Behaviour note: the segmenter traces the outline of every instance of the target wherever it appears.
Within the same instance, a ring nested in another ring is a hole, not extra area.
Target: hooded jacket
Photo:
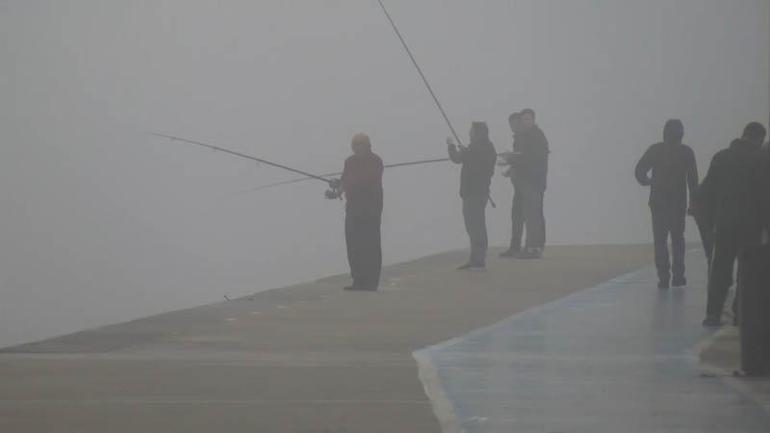
[[[660,142],[650,146],[637,164],[635,170],[635,177],[641,185],[650,186],[650,192],[649,203],[652,208],[664,208],[686,212],[688,205],[688,188],[689,190],[689,202],[693,201],[698,188],[698,172],[694,153],[689,146],[676,142],[670,143]],[[647,174],[651,172],[651,177]]]

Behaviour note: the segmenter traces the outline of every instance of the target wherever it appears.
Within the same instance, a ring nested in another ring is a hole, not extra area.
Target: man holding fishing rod
[[[209,143],[166,134],[152,133],[152,135],[175,141],[183,142],[267,165],[301,175],[305,178],[323,182],[331,188],[325,193],[328,199],[346,198],[346,211],[345,228],[348,258],[354,283],[344,289],[351,290],[377,290],[379,283],[382,261],[380,232],[383,203],[382,176],[384,168],[381,158],[371,151],[371,143],[367,134],[356,134],[352,140],[353,155],[346,160],[341,179],[331,179],[262,158],[217,146]],[[395,164],[394,166],[412,165],[435,162],[441,160],[429,160]]]
[[[345,233],[348,260],[353,281],[345,290],[376,291],[379,285],[382,263],[381,240],[381,218],[383,207],[383,196],[382,179],[384,168],[381,158],[372,151],[370,138],[365,134],[359,133],[352,138],[351,146],[353,154],[345,162],[341,179],[329,182],[332,188],[326,195],[328,199],[346,198]]]
[[[447,139],[449,157],[454,163],[462,164],[460,187],[460,194],[463,205],[463,214],[465,225],[470,241],[470,257],[468,262],[458,268],[459,270],[480,269],[485,269],[488,241],[485,212],[489,199],[491,179],[494,173],[497,156],[494,146],[490,140],[488,128],[486,122],[473,122],[470,132],[470,144],[466,147],[462,145],[458,146],[451,137]]]

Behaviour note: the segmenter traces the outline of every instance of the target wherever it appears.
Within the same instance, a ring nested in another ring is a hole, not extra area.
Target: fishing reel
[[[325,197],[330,200],[338,199],[342,200],[342,184],[340,179],[332,179],[328,181],[329,185],[329,189],[325,191]]]

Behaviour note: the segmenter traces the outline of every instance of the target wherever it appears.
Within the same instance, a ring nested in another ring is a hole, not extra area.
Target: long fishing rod
[[[443,107],[437,97],[430,84],[405,40],[391,16],[384,4],[382,0],[378,0],[379,5],[405,50],[437,107],[451,132],[454,138],[458,144],[462,145],[462,141],[453,126]]]
[[[384,14],[402,45],[422,80],[425,86],[442,116],[458,145],[462,145],[462,141],[457,133],[450,120],[428,80],[415,58],[412,52],[384,4],[382,0],[378,0],[379,5]],[[492,207],[494,208],[497,206],[490,196],[489,201]]]
[[[430,159],[389,164],[382,166],[385,168],[391,168],[409,166],[428,164],[449,161],[449,158],[441,158],[437,159]],[[276,182],[260,186],[244,191],[244,193],[253,192],[279,186],[304,182],[310,180],[309,178],[299,178]],[[330,177],[342,175],[342,172],[336,172],[334,173],[328,173],[319,175],[323,177]]]
[[[157,133],[149,133],[152,135],[168,139],[174,141],[179,141],[218,151],[242,158],[248,159],[254,161],[278,168],[291,172],[305,176],[306,178],[323,181],[324,183],[329,184],[330,180],[324,177],[310,173],[281,164],[277,163],[261,158],[231,150],[203,142],[175,136]]]

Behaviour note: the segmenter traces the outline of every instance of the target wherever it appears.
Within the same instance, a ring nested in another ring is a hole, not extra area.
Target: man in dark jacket
[[[701,185],[698,197],[700,210],[711,224],[711,230],[714,235],[714,247],[708,284],[708,296],[706,316],[702,325],[709,327],[722,326],[721,318],[728,291],[733,283],[734,264],[744,246],[760,243],[763,224],[763,203],[767,198],[763,196],[763,156],[760,149],[766,135],[766,130],[761,124],[753,122],[746,126],[742,138],[734,140],[729,147],[717,153],[713,158],[707,174]]]
[[[543,206],[545,192],[547,185],[547,179],[549,148],[549,144],[543,132],[537,125],[535,119],[535,112],[531,109],[525,109],[520,114],[518,123],[510,126],[514,129],[514,152],[505,156],[506,161],[510,166],[511,179],[515,188],[515,194],[512,212],[513,221],[511,247],[501,256],[534,259],[541,258],[545,244],[545,222]],[[526,232],[526,242],[524,251],[519,252],[521,235],[521,224],[517,224],[516,215],[521,215]]]
[[[517,140],[517,136],[521,129],[521,113],[515,112],[508,117],[509,124],[513,137],[513,153],[503,153],[499,156],[504,160],[499,164],[507,167],[502,176],[509,177],[514,189],[511,212],[511,237],[509,249],[501,253],[499,257],[516,257],[521,253],[524,224],[523,194],[517,187],[517,183],[513,171],[512,162],[519,153],[519,146]]]
[[[469,262],[458,268],[462,270],[469,269],[481,269],[485,268],[488,241],[485,217],[485,211],[489,197],[491,179],[494,173],[494,169],[497,156],[493,145],[489,138],[488,126],[483,122],[473,122],[470,132],[470,143],[468,147],[455,145],[451,138],[447,140],[449,157],[455,163],[462,164],[460,193],[463,203],[463,214],[467,233],[470,239],[471,249]]]
[[[381,240],[381,218],[383,207],[383,190],[382,185],[383,163],[380,157],[372,152],[370,138],[364,134],[356,134],[352,140],[353,155],[346,160],[341,180],[334,186],[346,198],[345,232],[348,258],[353,282],[351,286],[345,287],[346,290],[378,290],[382,263]],[[338,194],[331,194],[329,198],[337,198]]]
[[[674,287],[686,286],[684,255],[685,257],[685,221],[688,208],[688,188],[690,202],[694,199],[698,184],[698,175],[695,157],[691,148],[683,143],[684,130],[682,122],[677,119],[671,119],[665,123],[662,142],[652,145],[645,153],[636,165],[635,174],[636,178],[641,185],[650,187],[649,205],[651,210],[656,264],[659,279],[658,288],[667,290],[672,283]],[[673,259],[669,262],[668,240],[669,234],[671,238],[672,253]],[[673,279],[670,278],[673,270]]]

